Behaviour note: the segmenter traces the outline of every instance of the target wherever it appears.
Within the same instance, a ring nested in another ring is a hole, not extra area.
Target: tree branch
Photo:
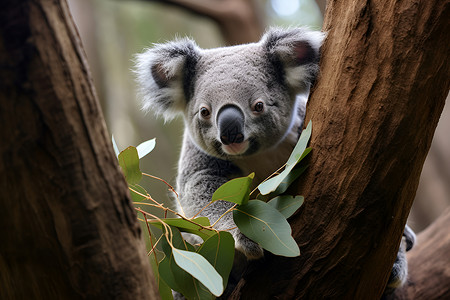
[[[227,45],[235,45],[258,41],[264,31],[265,26],[264,21],[259,3],[255,0],[145,0],[151,2],[158,2],[173,5],[182,8],[199,15],[209,17],[217,23],[223,35]]]

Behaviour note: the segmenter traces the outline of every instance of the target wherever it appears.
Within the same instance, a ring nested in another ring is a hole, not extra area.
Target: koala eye
[[[200,108],[200,114],[202,118],[207,119],[210,117],[210,110],[206,107],[204,106]]]
[[[264,110],[264,102],[260,101],[257,101],[253,104],[252,109],[255,113],[262,113]]]

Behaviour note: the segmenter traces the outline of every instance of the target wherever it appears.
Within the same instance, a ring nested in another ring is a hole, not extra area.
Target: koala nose
[[[220,140],[224,145],[228,145],[234,143],[242,143],[244,140],[244,133],[243,135],[244,123],[245,118],[241,109],[235,106],[229,105],[231,106],[226,106],[220,109],[217,118],[217,122],[220,134]]]

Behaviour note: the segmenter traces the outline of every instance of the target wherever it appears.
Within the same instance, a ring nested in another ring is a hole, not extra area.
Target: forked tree
[[[419,175],[450,86],[449,30],[450,1],[410,1],[346,1],[329,1],[323,29],[329,33],[322,50],[321,75],[310,99],[307,116],[314,124],[311,147],[310,167],[296,189],[306,197],[305,204],[291,219],[294,234],[303,255],[294,259],[267,255],[264,260],[252,264],[231,296],[235,299],[303,298],[308,299],[379,299],[386,284],[418,183]],[[120,172],[91,81],[83,50],[65,1],[35,0],[3,0],[0,8],[0,223],[0,299],[80,299],[153,299],[157,297],[137,220],[124,179]],[[434,299],[450,297],[450,234],[448,230],[450,216],[448,212],[419,237],[419,245],[410,255],[410,283],[393,295],[400,299]]]

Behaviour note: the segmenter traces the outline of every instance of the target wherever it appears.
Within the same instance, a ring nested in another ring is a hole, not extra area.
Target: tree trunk
[[[251,265],[232,295],[231,299],[380,299],[389,276],[418,183],[420,173],[450,86],[448,18],[450,11],[449,1],[402,1],[384,0],[364,1],[329,1],[324,27],[329,35],[322,49],[321,74],[309,103],[306,121],[313,120],[312,151],[307,172],[297,190],[305,196],[305,204],[291,220],[294,235],[301,249],[301,257],[291,259],[266,255],[265,260]],[[411,272],[420,265],[421,255],[416,253],[416,262],[411,264]]]
[[[124,179],[120,172],[94,91],[81,45],[65,1],[35,0],[3,0],[0,5],[0,234],[0,299],[155,299],[154,286],[140,230]]]

